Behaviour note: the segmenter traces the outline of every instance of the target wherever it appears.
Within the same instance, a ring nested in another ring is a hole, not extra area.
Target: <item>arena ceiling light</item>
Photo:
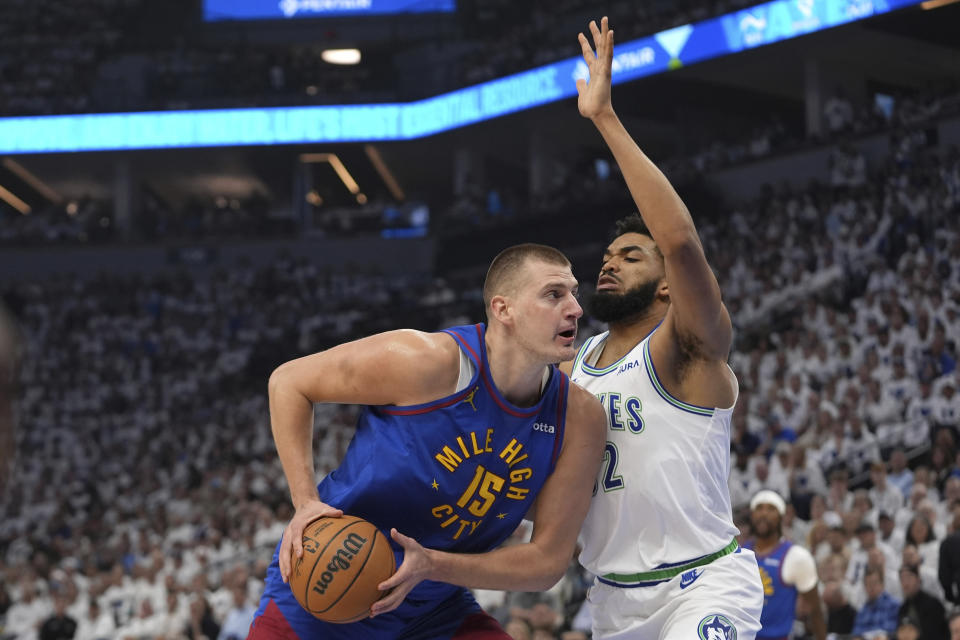
[[[359,49],[351,48],[346,49],[326,49],[321,52],[321,59],[327,63],[339,65],[357,65],[361,60],[361,53]]]
[[[63,202],[63,197],[39,178],[19,163],[9,158],[4,158],[1,165],[18,177],[50,201],[58,205]]]
[[[31,213],[31,207],[24,201],[15,195],[11,191],[0,185],[0,199],[15,209],[23,215],[27,215]]]
[[[346,188],[354,195],[361,195],[359,186],[345,166],[336,154],[332,153],[308,153],[300,155],[300,161],[305,164],[316,163],[329,163]]]
[[[394,175],[389,168],[376,147],[372,145],[368,144],[364,148],[366,154],[395,199],[399,201],[405,200],[405,195]]]

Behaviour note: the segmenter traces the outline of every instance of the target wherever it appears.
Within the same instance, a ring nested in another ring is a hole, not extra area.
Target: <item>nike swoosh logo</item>
[[[682,575],[681,579],[680,584],[681,589],[684,589],[692,584],[701,576],[704,570],[697,571],[693,570]]]

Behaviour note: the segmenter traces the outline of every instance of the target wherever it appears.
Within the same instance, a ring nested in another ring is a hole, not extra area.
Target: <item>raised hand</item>
[[[584,60],[588,67],[590,75],[589,83],[583,79],[578,79],[576,83],[578,94],[578,107],[581,115],[587,118],[594,118],[608,111],[612,111],[611,94],[611,74],[614,40],[614,32],[609,27],[607,17],[603,17],[599,29],[595,21],[590,22],[589,27],[596,52],[591,46],[587,38],[582,32],[578,34]]]
[[[342,510],[333,507],[319,500],[311,500],[301,505],[296,511],[295,515],[287,526],[284,532],[279,553],[279,568],[283,582],[288,582],[292,567],[295,560],[303,557],[303,532],[307,525],[321,517],[339,517],[343,515]]]

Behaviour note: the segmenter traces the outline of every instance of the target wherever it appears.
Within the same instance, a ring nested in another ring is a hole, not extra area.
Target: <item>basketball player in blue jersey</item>
[[[781,523],[786,510],[785,500],[772,490],[761,490],[750,500],[751,522],[754,538],[743,546],[753,550],[756,555],[764,591],[764,601],[761,619],[762,627],[756,638],[767,640],[784,640],[790,636],[794,621],[798,596],[803,600],[809,613],[809,629],[817,640],[826,640],[826,624],[817,587],[819,583],[815,560],[808,550],[783,538]]]
[[[599,397],[609,416],[604,455],[591,506],[581,534],[581,563],[598,578],[588,594],[595,640],[658,638],[662,640],[752,640],[759,629],[763,595],[754,554],[738,547],[727,482],[730,468],[730,419],[738,394],[738,383],[727,362],[732,339],[731,322],[716,279],[706,259],[691,216],[667,179],[639,148],[618,119],[610,101],[614,35],[606,20],[589,23],[595,50],[583,34],[578,37],[591,80],[577,80],[579,113],[592,121],[613,153],[640,213],[620,222],[616,236],[604,251],[591,315],[608,323],[609,330],[585,342],[569,369],[573,380]]]
[[[556,583],[569,565],[601,456],[605,415],[595,397],[570,383],[554,364],[572,358],[578,317],[577,285],[565,255],[549,247],[527,244],[506,249],[491,264],[483,289],[488,325],[456,327],[434,334],[400,330],[376,335],[286,363],[273,372],[269,384],[272,430],[296,511],[276,550],[249,639],[418,639],[510,640],[494,619],[483,613],[466,588],[544,590]],[[386,596],[372,606],[372,618],[339,626],[318,621],[297,604],[287,583],[294,555],[301,558],[304,526],[321,516],[339,516],[345,512],[372,521],[393,540],[399,570],[380,586]],[[364,404],[357,431],[340,466],[315,486],[312,447],[312,405],[316,402]],[[531,542],[498,548],[525,517],[535,522]]]

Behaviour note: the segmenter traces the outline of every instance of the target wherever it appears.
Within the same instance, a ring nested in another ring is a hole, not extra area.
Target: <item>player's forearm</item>
[[[690,242],[699,243],[693,221],[685,205],[666,177],[659,169],[643,152],[624,127],[612,108],[593,118],[593,122],[609,147],[620,168],[633,199],[659,248],[665,253]]]
[[[812,608],[810,615],[810,630],[815,640],[825,640],[827,632],[825,619],[819,597],[818,595],[815,604]]]
[[[444,582],[470,588],[519,591],[541,591],[549,589],[558,582],[565,572],[573,551],[569,553],[546,552],[534,543],[524,543],[500,548],[490,552],[478,554],[465,554],[426,550],[431,562],[431,570],[426,579]]]
[[[313,403],[294,388],[281,367],[271,375],[269,383],[269,400],[272,432],[278,453],[290,491],[293,506],[297,508],[306,501],[317,498],[312,448],[313,424]]]

